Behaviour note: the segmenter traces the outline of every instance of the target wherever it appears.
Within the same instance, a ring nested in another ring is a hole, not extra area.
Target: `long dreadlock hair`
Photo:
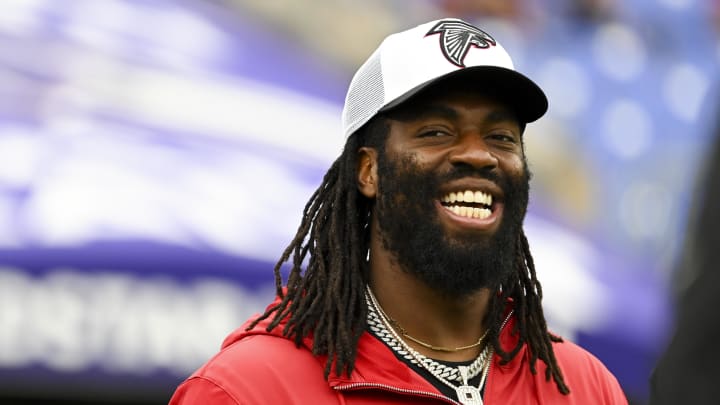
[[[293,339],[299,347],[303,339],[312,333],[314,355],[326,355],[325,379],[333,368],[337,376],[344,372],[349,375],[354,367],[358,340],[366,327],[367,308],[364,293],[368,280],[366,261],[369,244],[369,221],[373,202],[362,195],[357,188],[358,150],[364,146],[374,148],[382,154],[389,127],[384,117],[376,116],[349,138],[341,155],[331,166],[320,185],[306,204],[297,234],[285,250],[274,268],[276,292],[281,302],[270,307],[246,329],[251,330],[262,320],[274,316],[266,330],[270,331],[286,320],[282,334]],[[561,394],[569,393],[552,348],[552,342],[561,342],[561,338],[548,332],[541,304],[542,292],[526,237],[521,230],[516,241],[516,269],[492,300],[489,312],[490,327],[489,340],[504,363],[510,362],[526,342],[531,353],[530,368],[535,375],[538,358],[546,364],[545,377],[548,382],[552,378]],[[512,299],[520,339],[512,350],[504,352],[499,342],[500,329],[504,319],[507,301]],[[291,259],[291,267],[284,287],[281,269]],[[303,272],[303,266],[307,257],[307,265]]]

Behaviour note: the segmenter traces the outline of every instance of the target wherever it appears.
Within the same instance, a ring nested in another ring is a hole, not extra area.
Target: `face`
[[[407,102],[401,110],[393,112],[389,121],[390,129],[384,151],[377,155],[377,194],[374,212],[384,248],[391,252],[403,268],[441,291],[454,296],[468,294],[482,288],[497,288],[513,270],[517,254],[516,242],[528,204],[529,176],[525,162],[520,127],[515,117],[503,104],[463,92],[448,94],[429,94]]]

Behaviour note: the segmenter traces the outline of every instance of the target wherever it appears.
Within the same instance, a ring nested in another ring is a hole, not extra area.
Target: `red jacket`
[[[391,349],[367,332],[361,336],[354,370],[349,377],[331,374],[327,381],[323,376],[326,357],[314,357],[311,352],[312,340],[306,337],[300,349],[290,340],[281,336],[282,324],[271,332],[264,331],[269,322],[263,322],[251,331],[245,332],[247,323],[227,337],[218,353],[179,386],[170,401],[170,405],[303,404],[458,404],[440,393],[435,387],[396,358]],[[536,363],[538,374],[532,374],[528,366],[529,354],[525,346],[509,364],[501,365],[497,354],[493,359],[485,387],[484,403],[489,405],[500,404],[575,404],[579,405],[628,404],[616,379],[596,357],[571,342],[554,343],[555,354],[571,393],[567,396],[559,393],[554,382],[544,380],[545,364],[540,361]],[[513,317],[501,333],[501,346],[509,350],[518,339],[510,333],[515,321]]]

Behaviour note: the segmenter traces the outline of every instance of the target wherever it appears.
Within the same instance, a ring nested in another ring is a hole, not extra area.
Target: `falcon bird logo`
[[[488,48],[496,45],[496,41],[487,33],[473,26],[462,21],[446,20],[437,23],[426,35],[440,34],[440,43],[441,49],[446,59],[455,65],[461,67],[465,68],[464,59],[471,45],[480,48]]]

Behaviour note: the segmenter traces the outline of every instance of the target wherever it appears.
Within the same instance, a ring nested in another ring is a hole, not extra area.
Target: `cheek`
[[[439,170],[442,165],[442,163],[447,161],[442,153],[434,153],[430,151],[405,151],[400,154],[399,161],[404,169],[413,171],[414,173],[427,175]]]
[[[387,166],[392,167],[394,172],[400,174],[414,173],[416,174],[425,171],[427,167],[427,160],[424,154],[409,150],[401,150],[399,151],[393,151],[387,155],[388,159]]]
[[[509,175],[516,176],[523,176],[526,170],[526,166],[522,156],[518,155],[511,155],[513,156],[508,156],[501,160],[500,161],[500,165],[504,171]]]

